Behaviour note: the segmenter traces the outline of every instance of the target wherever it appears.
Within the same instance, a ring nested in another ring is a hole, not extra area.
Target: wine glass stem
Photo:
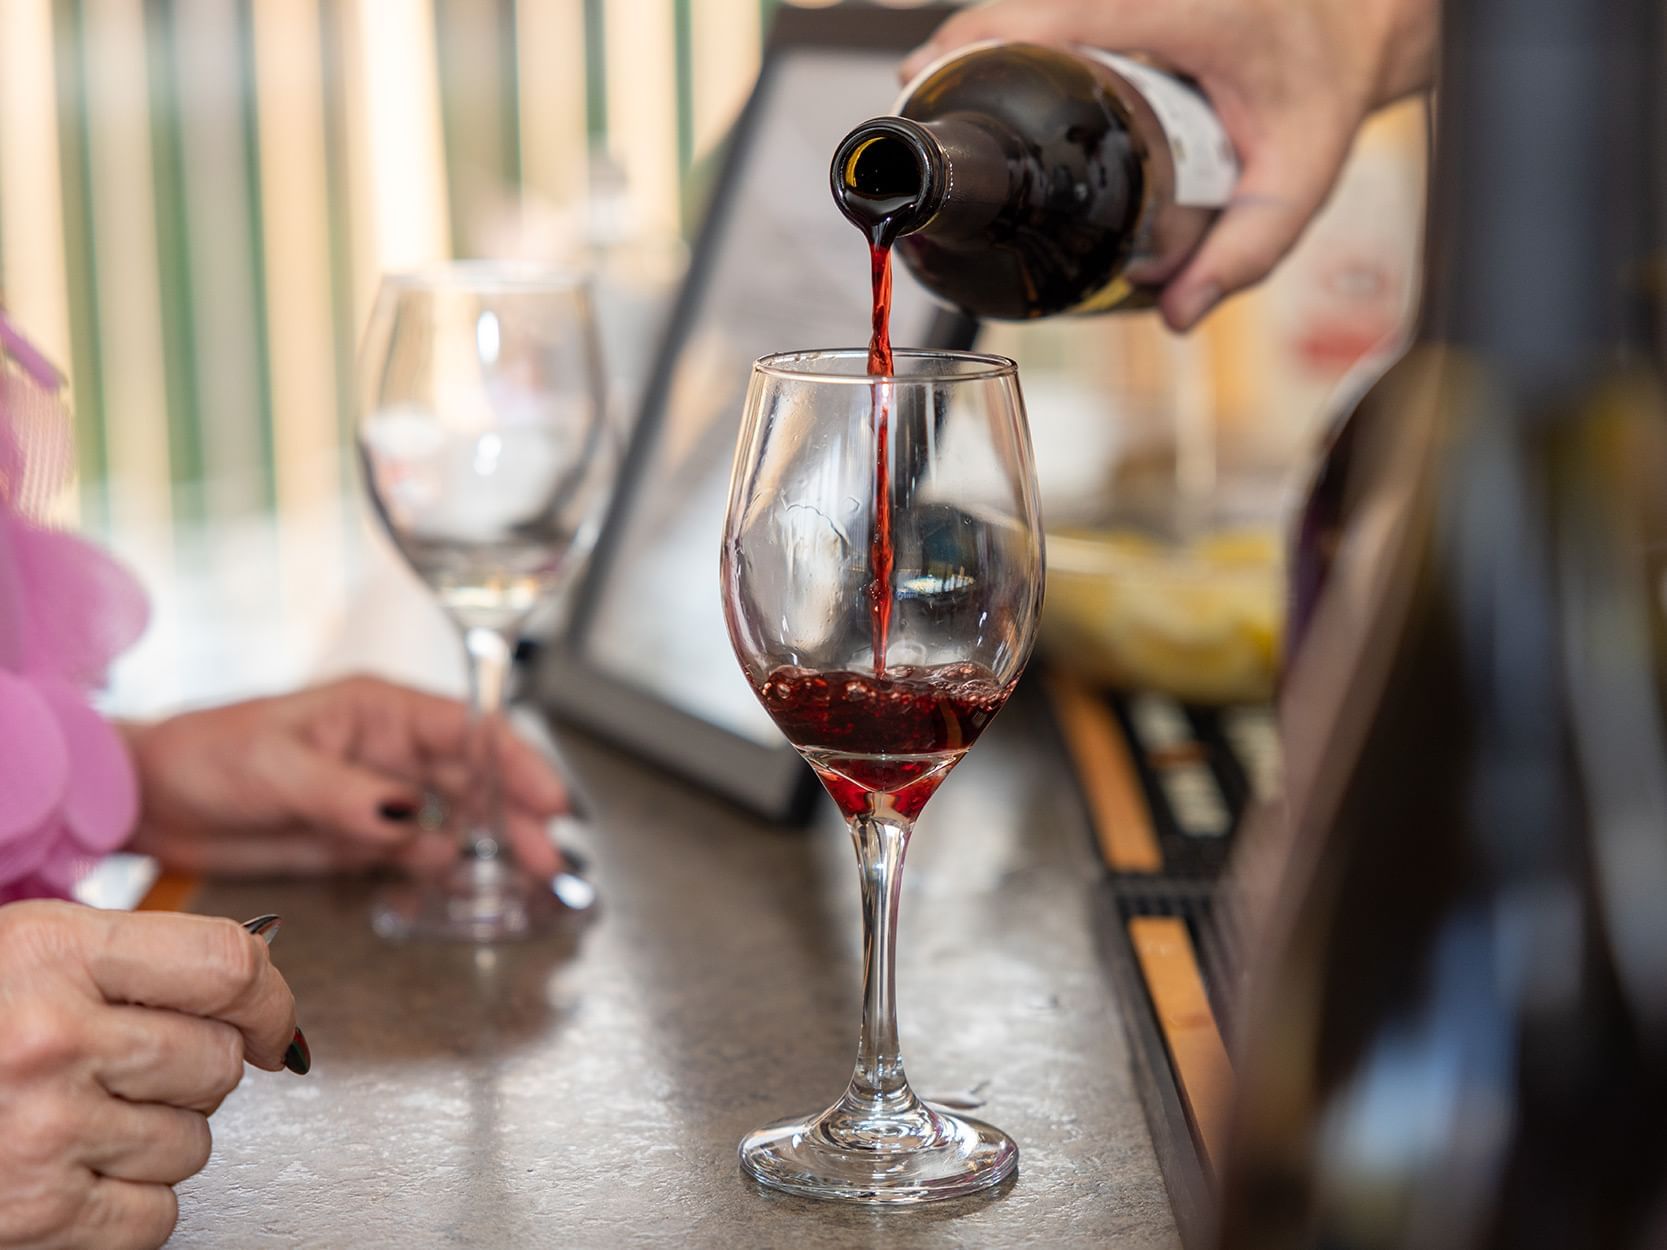
[[[472,783],[458,835],[465,854],[476,859],[494,859],[505,849],[503,841],[503,812],[496,739],[504,708],[506,686],[513,653],[510,641],[501,631],[474,625],[463,630],[468,659],[471,700],[468,740],[468,761]]]
[[[908,822],[868,815],[851,819],[850,826],[861,870],[865,960],[863,1018],[858,1057],[846,1100],[860,1103],[871,1113],[894,1112],[913,1102],[899,1051],[896,1018],[895,979],[895,942],[902,871],[910,830]]]

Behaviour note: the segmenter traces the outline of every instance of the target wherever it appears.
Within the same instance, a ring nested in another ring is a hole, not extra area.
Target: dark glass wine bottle
[[[1026,319],[1066,312],[1094,312],[1143,302],[1182,265],[1231,194],[1239,169],[1225,132],[1203,96],[1192,85],[1141,62],[1104,52],[1001,43],[976,46],[930,67],[905,92],[895,116],[873,119],[853,129],[836,150],[829,177],[840,209],[881,247],[892,242],[922,285],[949,304],[981,318]]]
[[[1221,1250],[1658,1250],[1667,1240],[1667,424],[1635,283],[1652,242],[1650,175],[1661,156],[1649,121],[1663,34],[1658,0],[1447,0],[1425,302],[1416,346],[1363,400],[1329,483],[1328,512],[1345,520],[1328,578],[1312,579],[1309,625],[1283,695],[1294,844],[1281,906],[1262,934],[1240,1041],[1231,1143],[1221,1177]]]

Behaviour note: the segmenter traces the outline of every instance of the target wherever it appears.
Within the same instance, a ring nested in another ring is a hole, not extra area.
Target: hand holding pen
[[[202,1169],[212,1148],[208,1118],[242,1079],[246,1062],[268,1070],[308,1071],[311,1056],[296,1023],[293,995],[267,954],[277,918],[261,916],[244,927],[228,920],[169,913],[121,913],[41,900],[7,905],[0,916],[0,1248],[42,1245],[156,1246],[166,1239],[178,1215],[172,1186]]]

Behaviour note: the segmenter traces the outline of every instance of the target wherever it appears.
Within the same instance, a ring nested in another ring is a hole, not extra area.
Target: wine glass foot
[[[1002,1131],[986,1123],[916,1101],[908,1113],[882,1117],[853,1115],[841,1104],[815,1117],[780,1122],[746,1136],[739,1147],[742,1170],[764,1185],[803,1197],[881,1205],[910,1205],[968,1195],[998,1185],[1017,1170],[1018,1146]]]
[[[563,874],[551,882],[540,881],[505,858],[463,858],[440,878],[400,880],[382,888],[373,903],[372,922],[376,933],[391,940],[426,939],[474,943],[512,942],[536,937],[550,928],[560,916],[588,907],[594,900],[594,891],[582,878],[572,877],[565,889],[577,902],[584,895],[584,907],[573,907],[562,898]]]

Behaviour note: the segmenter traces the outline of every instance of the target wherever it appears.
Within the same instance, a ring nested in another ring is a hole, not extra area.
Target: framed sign
[[[837,142],[855,123],[889,110],[899,91],[897,65],[953,8],[892,9],[842,4],[828,9],[779,8],[756,87],[735,128],[637,416],[614,503],[563,635],[539,660],[534,687],[545,708],[762,814],[784,821],[808,812],[816,787],[810,773],[759,706],[733,655],[721,610],[718,563],[730,471],[752,360],[773,351],[866,343],[870,314],[867,244],[831,203],[826,170]],[[893,340],[907,346],[968,346],[974,324],[935,305],[901,265],[894,275]]]

